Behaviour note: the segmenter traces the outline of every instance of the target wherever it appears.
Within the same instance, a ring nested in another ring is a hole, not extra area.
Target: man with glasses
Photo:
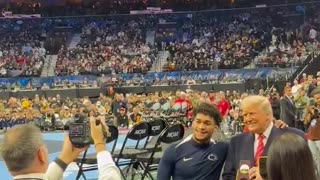
[[[54,162],[49,165],[48,155],[48,151],[42,139],[42,135],[40,130],[36,127],[32,125],[24,124],[26,125],[19,125],[7,131],[4,137],[4,141],[2,145],[1,151],[1,155],[3,158],[10,173],[13,177],[13,179],[50,179],[54,180],[58,179],[62,179],[63,173],[69,163],[71,163],[84,149],[73,148],[69,139],[67,135],[65,137],[61,154]]]
[[[63,179],[63,173],[69,164],[79,156],[79,154],[87,148],[77,148],[72,145],[67,134],[65,133],[63,145],[60,155],[49,165],[48,155],[48,151],[42,139],[41,131],[35,126],[27,124],[22,125],[18,125],[8,130],[4,137],[4,141],[1,148],[1,155],[4,160],[7,167],[14,180],[30,179],[31,180],[59,180]],[[102,130],[101,123],[97,126],[95,117],[90,117],[91,136],[94,142],[95,150],[97,154],[97,160],[99,176],[99,180],[121,180],[120,172],[114,162],[110,153],[105,150],[105,142]]]

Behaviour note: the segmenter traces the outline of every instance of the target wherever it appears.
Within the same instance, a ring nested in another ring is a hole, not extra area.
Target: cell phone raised
[[[261,177],[265,180],[269,179],[268,178],[267,169],[267,156],[261,156],[258,161],[258,165]]]

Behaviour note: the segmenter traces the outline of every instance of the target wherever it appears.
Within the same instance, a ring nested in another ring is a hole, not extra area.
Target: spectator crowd
[[[313,159],[315,171],[320,175],[319,143],[320,137],[320,70],[316,76],[303,74],[292,82],[287,82],[283,88],[274,83],[271,88],[259,89],[258,96],[254,96],[257,92],[219,91],[213,89],[207,92],[199,92],[189,86],[184,90],[168,91],[171,85],[185,85],[231,83],[241,83],[254,77],[262,79],[269,75],[269,71],[242,71],[246,67],[267,67],[286,68],[303,65],[310,54],[318,51],[319,27],[317,4],[304,6],[304,13],[299,12],[296,6],[245,9],[226,12],[213,11],[205,12],[164,14],[145,16],[117,16],[78,18],[13,19],[15,20],[0,19],[0,77],[39,77],[42,71],[47,53],[54,53],[51,48],[58,49],[57,60],[54,69],[55,76],[71,76],[86,75],[82,82],[76,83],[59,77],[46,79],[42,83],[39,78],[25,78],[26,85],[20,88],[18,83],[14,84],[14,90],[37,90],[64,89],[80,87],[97,89],[102,85],[110,85],[106,93],[100,93],[97,97],[63,98],[58,94],[50,96],[45,92],[43,97],[36,94],[33,98],[24,97],[20,98],[14,97],[0,100],[0,129],[5,132],[19,124],[33,124],[44,130],[68,129],[79,113],[87,118],[104,117],[108,123],[117,127],[122,134],[136,125],[158,118],[166,120],[169,125],[181,123],[188,130],[194,131],[191,139],[186,138],[177,148],[181,153],[171,152],[172,148],[165,152],[160,162],[158,176],[177,176],[179,168],[176,164],[175,156],[188,152],[200,144],[202,149],[211,146],[213,131],[221,131],[221,137],[214,137],[214,148],[218,147],[221,152],[203,156],[209,162],[219,160],[221,164],[214,172],[219,178],[225,161],[224,179],[232,179],[239,164],[236,159],[242,154],[248,139],[240,139],[254,135],[254,157],[254,166],[247,172],[258,180],[263,173],[256,169],[257,157],[261,156],[265,147],[264,137],[281,144],[281,139],[273,140],[270,134],[280,128],[286,127],[300,137],[288,137],[298,144],[302,134],[308,141],[308,149],[305,156]],[[113,86],[151,86],[168,85],[160,92],[134,94],[133,92],[125,94],[114,92]],[[80,35],[80,42],[74,47],[68,47],[69,35],[74,35],[73,31]],[[78,11],[100,10],[101,4],[94,2],[89,8],[79,7]],[[166,73],[147,73],[159,64]],[[160,51],[168,51],[165,64],[161,64]],[[226,138],[231,138],[229,151],[225,151],[227,146],[220,143]],[[30,9],[34,13],[42,11],[39,3]],[[100,137],[94,148],[99,149],[105,145]],[[161,31],[161,36],[154,35],[155,42],[151,44],[150,35]],[[174,164],[175,168],[166,171],[167,164]],[[264,130],[262,134],[259,129],[262,125],[269,128]],[[135,5],[126,3],[122,10]],[[21,4],[21,11],[31,12]],[[234,69],[229,71],[211,71],[218,69]],[[200,141],[203,136],[208,136],[208,141]],[[214,121],[210,122],[202,116],[208,117]],[[114,165],[114,169],[117,175],[119,170]],[[202,175],[200,171],[192,175]],[[296,148],[292,145],[284,148]],[[197,149],[195,152],[206,153]],[[271,149],[277,148],[273,143]],[[197,160],[194,156],[190,160]],[[304,148],[306,143],[301,143]]]
[[[17,21],[5,20],[1,19],[1,26],[2,26],[0,42],[1,42],[0,49],[0,77],[25,76],[40,76],[47,53],[44,47],[44,38],[42,35],[41,29],[32,27],[33,23],[40,23],[36,20],[24,21]]]
[[[217,92],[213,90],[208,92],[198,92],[188,88],[185,92],[179,90],[175,92],[158,92],[147,94],[118,94],[114,92],[108,92],[107,95],[101,93],[97,100],[86,97],[75,99],[61,99],[59,94],[54,97],[39,97],[37,94],[33,99],[23,98],[19,99],[12,97],[7,100],[2,100],[0,104],[0,127],[5,130],[10,128],[17,124],[29,123],[41,126],[47,124],[43,130],[60,128],[63,129],[68,128],[68,124],[73,121],[76,114],[82,114],[88,116],[91,114],[98,116],[105,116],[109,123],[113,124],[124,130],[130,129],[134,124],[157,117],[168,118],[167,120],[179,121],[189,128],[189,122],[193,118],[192,111],[195,108],[204,103],[213,104],[218,110],[223,120],[220,127],[225,137],[230,137],[247,131],[243,118],[241,103],[246,97],[252,95],[246,92],[241,94],[236,91],[224,91]],[[273,116],[276,119],[280,119],[289,126],[302,130],[310,135],[311,152],[316,156],[317,151],[312,145],[314,134],[310,129],[312,123],[308,117],[309,113],[318,107],[318,101],[315,101],[313,92],[320,86],[320,75],[318,72],[317,76],[303,74],[300,78],[295,80],[293,84],[288,82],[282,90],[274,88],[259,91],[259,95],[267,97],[272,108]],[[294,114],[290,119],[290,114]]]
[[[93,22],[86,25],[82,29],[81,40],[75,49],[73,49],[62,47],[59,53],[56,69],[55,68],[56,75],[67,75],[90,74],[101,75],[99,74],[124,73],[145,73],[149,71],[155,58],[155,55],[151,48],[145,41],[145,31],[143,31],[143,21],[137,21],[133,20],[126,23],[110,20],[103,21]]]
[[[162,71],[184,71],[226,69],[237,69],[245,67],[289,67],[302,65],[307,56],[318,48],[318,25],[317,21],[318,13],[314,10],[316,6],[305,6],[308,13],[303,16],[297,14],[297,20],[290,19],[290,15],[296,13],[295,6],[254,9],[235,10],[224,13],[213,11],[194,13],[163,14],[146,16],[141,15],[79,18],[38,19],[22,20],[17,21],[2,19],[4,28],[1,48],[2,62],[1,75],[6,76],[14,75],[29,76],[40,76],[47,50],[52,53],[47,47],[52,47],[57,38],[62,38],[48,35],[53,34],[69,34],[69,30],[63,26],[80,31],[81,41],[74,47],[69,47],[70,36],[65,37],[58,53],[58,59],[54,71],[57,76],[91,74],[95,75],[108,74],[145,73],[151,70],[152,66],[162,66]],[[150,44],[149,36],[152,31],[158,32],[159,28],[165,34],[161,35],[175,37],[169,41],[165,38],[156,38],[154,44]],[[161,58],[158,53],[162,50],[167,50],[170,54],[165,64],[158,64]],[[170,28],[162,28],[165,23],[171,23]],[[32,29],[32,24],[39,24],[38,28]],[[59,26],[61,32],[56,32]],[[283,18],[274,18],[279,16]],[[10,30],[14,30],[14,34]]]

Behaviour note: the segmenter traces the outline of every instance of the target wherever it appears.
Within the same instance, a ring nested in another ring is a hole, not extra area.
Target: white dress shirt
[[[263,142],[264,146],[265,146],[270,135],[271,131],[273,127],[273,123],[270,123],[270,124],[267,129],[263,132],[263,134],[265,138],[264,137]],[[258,146],[259,140],[258,141],[259,135],[260,134],[255,134],[254,150],[254,154],[255,156],[256,152]]]
[[[120,172],[118,168],[115,164],[110,153],[111,152],[103,151],[97,154],[98,168],[99,176],[98,180],[121,180],[121,176]],[[63,178],[63,171],[61,167],[54,162],[51,162],[49,166],[47,171],[46,174],[38,173],[19,175],[12,178],[15,180],[24,179],[28,179],[33,178],[31,179],[48,180],[62,180]]]
[[[309,38],[311,39],[315,39],[317,36],[317,31],[316,30],[312,28],[309,32]]]
[[[97,154],[98,167],[99,175],[99,180],[121,180],[121,176],[120,172],[118,168],[115,164],[111,155],[110,152],[106,151],[102,151]]]
[[[13,177],[14,180],[25,179],[34,179],[45,180],[47,179],[45,175],[46,174],[40,173],[32,173],[30,174],[18,175]]]
[[[299,84],[297,85],[292,86],[291,90],[292,94],[294,97],[298,94],[298,90],[303,86]]]
[[[63,171],[61,167],[57,164],[55,162],[51,162],[49,166],[46,173],[35,173],[19,175],[13,177],[14,180],[25,179],[31,179],[48,180],[62,180],[63,178]]]

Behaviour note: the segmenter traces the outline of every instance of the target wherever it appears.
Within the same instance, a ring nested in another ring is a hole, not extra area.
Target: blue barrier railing
[[[223,81],[223,82],[239,80],[240,79],[244,81],[251,79],[256,79],[277,78],[283,75],[289,76],[296,71],[297,67],[292,67],[290,68],[270,68],[248,69],[224,70],[191,71],[183,72],[159,72],[161,73],[152,72],[145,74],[126,74],[106,75],[102,77],[95,76],[91,75],[67,76],[58,76],[50,77],[34,78],[30,77],[14,78],[0,78],[0,86],[18,86],[21,88],[31,85],[33,87],[40,87],[44,84],[47,84],[48,86],[52,86],[56,83],[63,83],[65,82],[75,84],[81,84],[86,81],[90,84],[95,81],[100,82],[110,82],[116,80],[121,82],[132,81],[137,80],[145,82],[147,84],[152,84],[151,82],[155,79],[162,81],[182,81],[190,79],[193,79],[200,82],[217,81]]]

